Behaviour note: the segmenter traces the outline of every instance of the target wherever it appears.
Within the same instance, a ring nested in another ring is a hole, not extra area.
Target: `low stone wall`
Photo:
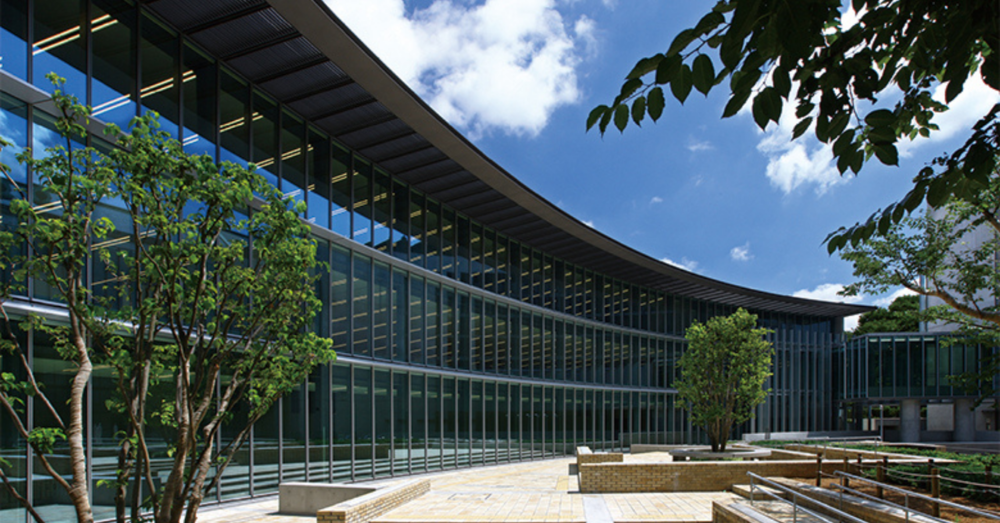
[[[712,512],[712,519],[713,523],[778,523],[778,521],[766,515],[747,505],[740,503],[723,504],[717,501],[713,501]]]
[[[577,465],[603,463],[620,463],[624,462],[624,454],[619,452],[599,453],[594,453],[587,447],[577,447],[576,451]]]
[[[775,476],[794,478],[816,478],[817,464],[815,460],[796,460],[792,461],[747,461],[654,463],[613,463],[583,464],[579,466],[580,491],[584,493],[672,492],[722,491],[731,489],[732,485],[750,483],[746,472],[753,472],[764,477]],[[843,463],[831,460],[822,462],[823,472],[829,474],[843,469]]]
[[[684,448],[690,448],[697,445],[669,445],[647,444],[632,444],[630,447],[630,454],[636,454],[654,452],[668,452],[675,449]]]
[[[789,450],[775,449],[771,449],[771,456],[761,459],[764,460],[806,460],[815,459],[816,454]]]
[[[322,509],[316,512],[317,523],[367,523],[383,514],[408,502],[424,494],[430,490],[430,479],[425,479],[409,481],[379,489],[371,493]]]

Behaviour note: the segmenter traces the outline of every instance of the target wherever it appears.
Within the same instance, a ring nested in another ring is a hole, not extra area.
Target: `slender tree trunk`
[[[73,480],[68,494],[75,508],[78,523],[93,523],[93,514],[90,502],[86,470],[87,464],[83,433],[84,400],[86,390],[92,371],[92,365],[82,333],[80,332],[78,319],[72,317],[71,321],[73,332],[72,341],[77,353],[79,367],[71,383],[70,396],[70,418],[67,430],[67,439]]]

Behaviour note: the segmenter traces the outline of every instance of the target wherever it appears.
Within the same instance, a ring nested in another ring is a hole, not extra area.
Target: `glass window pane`
[[[282,117],[281,142],[281,190],[285,197],[295,202],[305,202],[306,176],[305,168],[306,156],[305,136],[306,130],[305,123],[287,111],[283,111]]]
[[[185,152],[201,155],[206,154],[214,160],[216,153],[215,141],[216,125],[215,121],[217,109],[216,80],[217,70],[215,62],[187,43],[184,47],[184,65],[183,85],[184,91],[184,124],[183,143]]]
[[[271,185],[278,188],[278,140],[279,136],[278,129],[279,110],[276,104],[255,91],[253,97],[253,160],[259,171]]]
[[[407,347],[409,339],[407,333],[408,305],[409,307],[407,273],[398,269],[392,269],[392,309],[391,313],[392,323],[391,359],[398,362],[403,362],[407,361],[408,352]]]
[[[373,435],[374,431],[372,385],[372,368],[354,366],[354,480],[370,479],[373,477],[375,442]]]
[[[224,68],[221,70],[219,108],[221,121],[219,126],[220,140],[220,161],[228,161],[245,166],[249,158],[249,99],[250,93],[248,85]]]
[[[0,13],[0,66],[5,72],[25,81],[31,81],[27,76],[28,52],[28,5],[27,0],[12,0],[4,3],[3,9]]]
[[[310,128],[308,132],[307,160],[308,164],[307,205],[307,218],[309,222],[328,229],[330,228],[330,216],[331,182],[330,169],[331,165],[330,158],[331,153],[329,140],[325,136]]]
[[[309,450],[308,455],[308,481],[316,481],[327,482],[332,480],[331,476],[332,466],[330,451],[333,441],[331,432],[333,420],[331,416],[333,395],[330,382],[331,374],[329,365],[324,365],[315,369],[309,376],[307,385],[308,405]]]
[[[392,398],[393,406],[393,444],[389,454],[392,460],[392,474],[408,474],[412,456],[410,449],[411,440],[409,432],[409,420],[411,409],[410,405],[411,401],[408,376],[406,372],[393,371],[393,379]]]
[[[353,331],[352,345],[354,354],[365,356],[370,355],[371,316],[370,312],[371,302],[371,276],[372,264],[369,258],[355,254],[353,258]]]
[[[372,242],[375,248],[383,252],[389,252],[392,240],[391,236],[392,230],[391,223],[392,211],[390,178],[380,170],[376,170],[374,174],[372,195],[373,201],[373,238]]]
[[[376,262],[374,268],[372,303],[373,314],[372,321],[372,340],[374,357],[381,359],[389,359],[390,324],[390,271],[387,265]]]
[[[330,230],[349,238],[351,234],[351,214],[348,209],[352,209],[349,171],[351,164],[351,154],[334,143],[331,156],[332,170],[331,201],[331,215]]]
[[[410,278],[410,289],[409,302],[410,306],[409,317],[409,361],[416,364],[422,364],[426,363],[424,356],[424,318],[425,303],[424,284],[424,279],[412,276]]]
[[[35,2],[34,11],[33,44],[32,48],[33,62],[33,84],[40,89],[49,93],[54,92],[54,86],[45,76],[52,71],[66,80],[63,91],[76,96],[83,102],[87,101],[85,37],[82,29],[87,24],[85,6],[83,0],[52,0],[45,2]],[[107,22],[107,17],[98,23]]]
[[[409,460],[412,472],[426,471],[429,459],[427,425],[429,418],[424,387],[425,378],[423,374],[411,373],[409,404],[410,411],[411,451]]]
[[[333,244],[330,269],[331,283],[330,303],[331,307],[331,337],[333,341],[333,348],[338,352],[349,352],[348,342],[349,338],[349,327],[351,299],[350,284],[350,255],[348,251]]]
[[[390,394],[391,382],[390,371],[385,369],[374,369],[374,391],[375,411],[373,416],[374,422],[374,471],[376,477],[391,475],[390,450],[393,435],[392,430],[393,413]]]
[[[305,428],[306,416],[304,384],[300,384],[281,398],[282,430],[281,436],[283,457],[281,471],[281,481],[305,481],[306,477],[305,472],[305,445],[306,435]]]
[[[179,71],[178,57],[180,53],[179,41],[175,34],[147,15],[143,15],[141,23],[140,51],[141,55],[141,83],[140,98],[145,111],[150,110],[156,111],[160,116],[160,128],[174,137],[178,137],[179,105],[178,77]]]
[[[434,272],[440,272],[441,268],[440,245],[441,245],[440,224],[440,205],[436,202],[426,199],[426,216],[425,257],[424,259],[426,268]]]
[[[423,267],[425,262],[424,255],[426,239],[425,230],[424,203],[424,197],[420,194],[412,191],[410,192],[409,207],[410,233],[409,261],[415,265]]]
[[[352,388],[350,368],[347,364],[334,364],[332,368],[332,419],[336,421],[333,424],[333,457],[332,468],[333,482],[344,482],[351,480],[352,450],[352,427],[349,421],[352,415]]]
[[[371,165],[361,161],[355,158],[355,170],[352,177],[353,183],[353,238],[359,243],[372,246],[372,209],[371,194],[372,190],[371,183]]]
[[[426,361],[427,365],[436,366],[442,365],[442,361],[440,357],[440,318],[439,314],[441,299],[441,290],[438,284],[428,281],[426,287],[425,314],[425,343]]]
[[[93,75],[91,90],[93,111],[92,115],[103,122],[116,124],[122,129],[127,129],[131,120],[136,114],[135,96],[136,76],[135,13],[134,8],[123,0],[95,0],[90,10],[95,21],[92,27],[92,61]],[[3,56],[4,70],[7,66],[7,57]],[[6,3],[3,10],[9,9]]]
[[[441,378],[437,376],[427,376],[426,380],[427,416],[427,444],[428,448],[427,461],[429,470],[440,470],[443,466],[444,461],[443,450],[443,420],[441,402]],[[454,410],[450,405],[449,409]]]
[[[411,243],[409,222],[410,218],[410,203],[409,199],[410,191],[409,187],[397,181],[392,184],[393,190],[392,216],[393,244],[392,255],[399,259],[406,261],[410,260],[409,248]]]

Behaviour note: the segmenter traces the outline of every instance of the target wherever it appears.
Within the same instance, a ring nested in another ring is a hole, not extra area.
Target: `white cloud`
[[[858,303],[864,298],[860,296],[840,296],[839,292],[845,288],[843,284],[824,283],[811,290],[807,289],[802,289],[792,294],[795,297],[832,302],[845,303]],[[844,331],[853,331],[857,326],[861,314],[844,317]]]
[[[833,283],[824,283],[811,290],[807,289],[802,289],[793,293],[794,297],[832,302],[849,303],[858,303],[864,298],[860,296],[840,296],[839,293],[844,289],[844,285]]]
[[[569,21],[556,8],[556,0],[487,0],[478,6],[455,0],[435,0],[429,7],[407,10],[403,0],[325,0],[334,12],[398,75],[448,121],[474,136],[497,130],[510,134],[535,136],[545,127],[552,112],[558,107],[577,102],[581,97],[575,70],[582,58],[593,46],[594,22],[585,16]]]
[[[735,261],[745,262],[753,259],[754,255],[750,251],[750,242],[748,241],[747,243],[741,246],[733,247],[730,252],[731,259]]]
[[[817,195],[824,195],[831,187],[850,181],[851,175],[841,176],[833,161],[832,146],[818,142],[811,129],[792,142],[793,129],[798,121],[795,117],[795,103],[785,102],[778,125],[770,125],[757,146],[758,150],[768,158],[766,175],[772,185],[787,195],[804,186],[814,186],[814,190]]]
[[[664,201],[661,197],[657,196],[653,196],[650,201],[650,205],[655,204],[661,203]]]
[[[680,262],[677,262],[667,257],[663,257],[660,261],[673,266],[684,269],[691,272],[700,272],[697,270],[699,263],[686,257],[682,257]]]
[[[875,300],[871,304],[884,308],[887,307],[896,299],[903,296],[916,295],[916,293],[908,289],[904,288],[900,288],[895,291],[889,295]]]
[[[901,288],[886,296],[872,300],[870,296],[840,296],[839,292],[844,289],[844,285],[833,283],[824,283],[811,290],[803,289],[795,292],[792,296],[802,298],[833,302],[847,303],[851,304],[865,302],[881,307],[888,307],[897,297],[915,294],[907,289]],[[853,331],[857,326],[860,315],[852,315],[844,318],[844,331]]]
[[[832,283],[824,283],[811,290],[807,289],[802,289],[792,294],[795,297],[832,302],[847,303],[857,303],[865,299],[861,296],[840,296],[838,293],[844,289],[844,285]],[[852,315],[844,318],[844,327],[845,331],[853,331],[857,326],[860,315]]]
[[[698,140],[692,137],[690,137],[688,143],[686,147],[689,151],[693,153],[705,151],[715,149],[711,142]]]
[[[582,223],[591,228],[595,228],[594,222],[590,220],[584,220]]]

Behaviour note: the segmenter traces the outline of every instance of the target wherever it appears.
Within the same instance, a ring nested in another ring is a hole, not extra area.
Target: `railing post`
[[[849,461],[847,456],[845,455],[843,459],[843,472],[846,474],[850,473],[850,466]],[[842,487],[849,487],[849,481],[846,475],[841,477],[842,479]]]
[[[817,455],[817,465],[816,484],[817,488],[821,486],[822,470],[822,455]]]
[[[877,466],[877,481],[880,483],[884,483],[886,479],[886,476],[888,464],[888,457],[883,457],[882,463]],[[884,499],[884,495],[883,488],[879,485],[876,489],[876,494],[879,499]]]
[[[754,478],[751,474],[750,478],[751,480],[750,488],[751,487],[750,499],[751,501],[751,506],[755,506],[755,487]]]
[[[861,456],[860,452],[857,457],[857,464],[856,475],[859,476],[863,476],[862,454]]]
[[[940,498],[940,489],[939,472],[937,468],[933,468],[931,471],[931,494],[933,498],[938,499]],[[940,503],[934,502],[932,506],[932,515],[935,517],[940,517]]]

